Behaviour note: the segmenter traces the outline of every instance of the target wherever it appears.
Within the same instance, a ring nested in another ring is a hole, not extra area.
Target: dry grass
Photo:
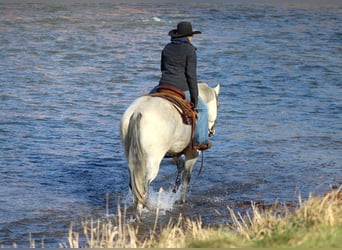
[[[149,232],[142,234],[138,224],[125,222],[125,214],[118,209],[118,215],[114,218],[95,222],[91,220],[83,223],[83,231],[84,245],[80,245],[80,233],[74,232],[71,226],[69,234],[69,243],[60,247],[112,248],[175,248],[198,247],[279,247],[318,246],[333,247],[342,245],[339,235],[342,231],[342,197],[341,188],[333,190],[323,197],[311,197],[306,201],[299,200],[299,207],[290,212],[287,208],[272,210],[265,210],[253,204],[252,213],[243,216],[228,207],[233,224],[219,228],[206,228],[202,225],[201,220],[191,220],[180,216],[176,222],[171,221],[163,226],[158,224],[158,210],[155,222]]]
[[[291,212],[285,207],[282,213],[273,210],[265,211],[252,204],[253,211],[252,215],[243,216],[236,214],[230,209],[230,214],[233,220],[232,230],[236,230],[245,240],[256,243],[259,246],[301,246],[310,243],[310,237],[317,238],[320,234],[322,237],[322,230],[329,234],[327,237],[331,236],[335,229],[338,231],[342,228],[342,195],[341,188],[333,190],[322,198],[310,196],[307,201],[303,201],[299,197],[299,207]]]

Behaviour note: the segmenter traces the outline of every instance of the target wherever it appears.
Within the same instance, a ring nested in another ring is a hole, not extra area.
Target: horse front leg
[[[182,203],[186,203],[187,199],[186,197],[189,184],[190,183],[193,166],[194,166],[198,158],[199,154],[197,150],[190,150],[186,153],[185,157],[186,156],[184,167],[183,182],[183,186],[182,190],[181,201]]]
[[[172,191],[175,193],[177,192],[181,184],[182,179],[184,172],[185,166],[185,162],[182,156],[178,157],[174,157],[173,160],[176,163],[177,167],[177,175],[174,187]]]

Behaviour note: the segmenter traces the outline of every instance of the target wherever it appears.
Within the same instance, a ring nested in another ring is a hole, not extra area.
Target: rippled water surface
[[[279,202],[296,202],[300,193],[305,199],[310,193],[321,194],[342,181],[342,28],[342,3],[337,1],[321,3],[313,1],[303,4],[266,1],[251,3],[236,1],[192,1],[188,3],[160,1],[137,1],[93,3],[16,3],[0,1],[0,232],[0,246],[11,246],[15,241],[18,246],[28,246],[29,232],[34,240],[44,240],[46,246],[54,246],[67,241],[67,232],[71,222],[79,222],[83,216],[101,217],[105,214],[107,196],[111,213],[115,213],[117,198],[126,199],[128,192],[128,173],[119,136],[119,120],[126,107],[137,97],[147,92],[158,82],[160,74],[159,67],[160,52],[169,39],[167,34],[179,21],[188,20],[193,23],[194,29],[203,31],[203,35],[195,37],[193,43],[198,49],[198,78],[212,86],[221,83],[219,116],[212,149],[205,152],[204,169],[199,176],[200,161],[196,164],[189,192],[189,204],[173,209],[194,217],[201,216],[205,224],[222,224],[228,221],[227,206],[251,200],[260,200],[267,203]],[[167,159],[153,185],[154,191],[162,187],[167,190],[173,185],[176,169]]]

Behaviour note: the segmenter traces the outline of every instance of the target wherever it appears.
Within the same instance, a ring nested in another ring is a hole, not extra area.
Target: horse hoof
[[[184,200],[177,200],[175,203],[175,204],[180,205],[182,205],[187,203],[187,200],[183,201]]]
[[[182,203],[182,201],[178,200],[176,201],[175,202],[176,205],[181,205]]]

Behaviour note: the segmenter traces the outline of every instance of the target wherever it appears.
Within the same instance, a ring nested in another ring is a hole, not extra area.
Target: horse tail
[[[134,202],[136,205],[140,203],[144,206],[147,206],[146,198],[148,187],[147,179],[146,178],[147,174],[147,170],[145,152],[141,144],[141,135],[140,137],[141,128],[140,127],[142,115],[140,112],[134,112],[131,116],[129,121],[128,130],[126,134],[125,141],[125,151],[128,162],[130,178],[130,187],[134,198]]]

